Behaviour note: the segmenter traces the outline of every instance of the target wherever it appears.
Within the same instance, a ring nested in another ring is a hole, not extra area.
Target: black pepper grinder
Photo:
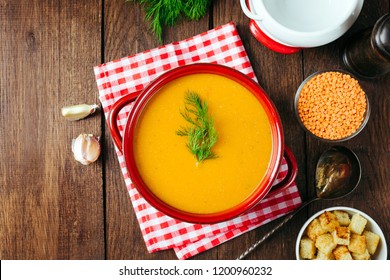
[[[369,28],[354,36],[347,44],[343,52],[343,61],[346,67],[354,74],[363,78],[375,78],[384,75],[390,71],[390,14],[386,14],[379,19],[375,24],[373,28]]]

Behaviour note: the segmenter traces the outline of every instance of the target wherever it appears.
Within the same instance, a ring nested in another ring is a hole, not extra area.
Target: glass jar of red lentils
[[[339,142],[348,140],[354,137],[362,131],[368,121],[370,113],[369,101],[365,92],[356,78],[344,71],[340,70],[330,70],[317,72],[307,77],[302,83],[296,92],[294,104],[295,111],[298,121],[305,131],[315,138],[329,142]]]

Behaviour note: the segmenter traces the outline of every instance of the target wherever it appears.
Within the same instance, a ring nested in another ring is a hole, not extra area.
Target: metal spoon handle
[[[281,228],[289,221],[302,209],[312,202],[318,199],[319,198],[314,198],[312,199],[301,204],[302,205],[293,212],[287,216],[276,226],[259,240],[257,241],[253,244],[236,259],[237,260],[241,260],[243,259],[257,247],[261,244],[278,230]]]

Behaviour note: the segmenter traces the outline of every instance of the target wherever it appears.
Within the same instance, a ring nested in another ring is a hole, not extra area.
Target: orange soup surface
[[[215,213],[229,209],[237,205],[249,197],[265,176],[273,148],[270,125],[265,111],[255,96],[243,86],[236,82],[220,75],[212,74],[191,74],[170,82],[154,95],[145,107],[138,122],[133,140],[135,161],[141,177],[150,190],[163,201],[178,209],[192,213],[205,214]],[[218,135],[218,142],[211,148],[218,158],[204,160],[199,164],[186,145],[188,137],[180,137],[175,133],[179,128],[189,126],[180,113],[185,110],[184,100],[188,90],[198,93],[202,100],[208,103],[208,113],[213,119]]]

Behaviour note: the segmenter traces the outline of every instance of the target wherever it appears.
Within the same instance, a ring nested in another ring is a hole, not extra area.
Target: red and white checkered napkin
[[[150,82],[167,70],[183,65],[199,62],[217,63],[236,69],[256,80],[255,75],[240,38],[234,24],[229,23],[185,40],[173,43],[140,53],[103,64],[94,68],[100,98],[106,117],[112,105],[124,95],[141,90]],[[222,243],[279,217],[296,208],[302,202],[295,184],[276,194],[270,194],[253,209],[240,217],[224,222],[206,225],[186,223],[172,218],[158,211],[147,202],[143,198],[132,184],[122,154],[116,149],[117,154],[124,178],[148,251],[153,252],[168,249],[174,249],[179,259],[186,259]],[[118,123],[119,129],[122,133],[132,104],[124,108],[118,116]],[[284,160],[275,184],[282,180],[286,175],[288,166]]]

